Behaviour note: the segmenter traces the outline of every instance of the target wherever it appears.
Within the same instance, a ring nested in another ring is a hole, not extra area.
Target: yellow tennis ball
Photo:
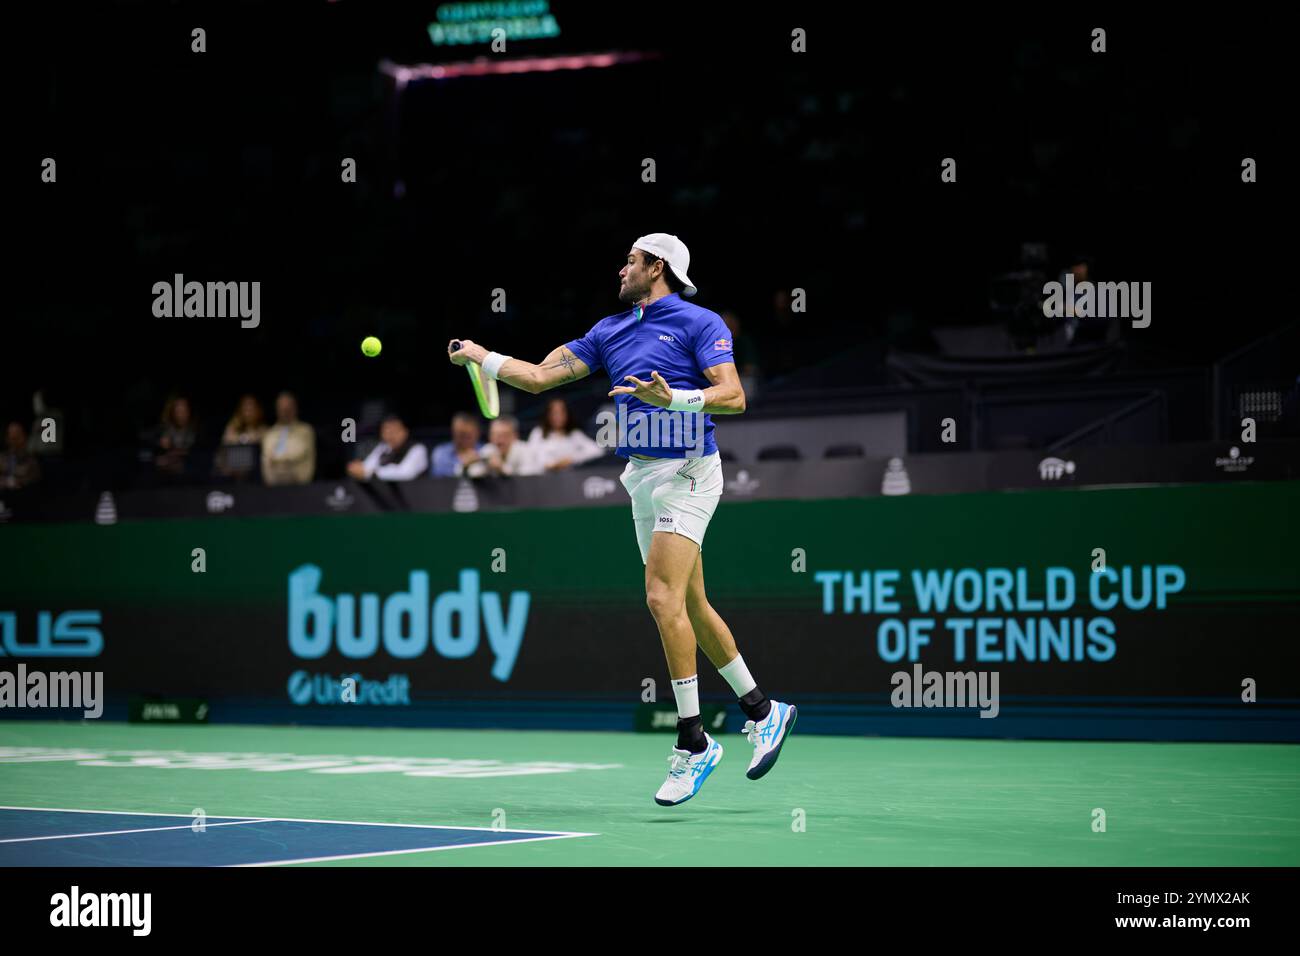
[[[361,344],[361,349],[364,354],[369,357],[375,357],[379,355],[382,349],[382,345],[378,337],[370,336],[365,338]]]

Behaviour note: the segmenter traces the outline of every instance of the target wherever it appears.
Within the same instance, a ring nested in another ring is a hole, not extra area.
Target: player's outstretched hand
[[[653,381],[643,381],[631,375],[625,376],[626,380],[636,384],[632,386],[618,386],[612,389],[608,394],[612,396],[620,394],[629,394],[649,404],[661,407],[667,407],[672,399],[671,388],[663,377],[655,370],[651,374]]]
[[[487,354],[486,349],[467,339],[454,339],[449,342],[448,349],[449,360],[454,364],[463,366],[472,361],[481,362]],[[452,347],[457,343],[461,346],[458,350]]]

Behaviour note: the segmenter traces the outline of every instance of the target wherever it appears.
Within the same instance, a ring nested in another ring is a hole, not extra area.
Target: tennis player
[[[758,780],[772,769],[798,715],[795,706],[766,698],[740,656],[730,629],[706,599],[701,544],[724,487],[711,414],[742,414],[747,404],[734,362],[730,333],[718,314],[684,301],[698,291],[688,278],[689,251],[673,234],[653,233],[636,239],[620,272],[619,298],[629,309],[602,319],[584,336],[557,348],[536,365],[461,339],[448,344],[451,363],[479,362],[485,375],[533,394],[607,370],[617,406],[618,455],[629,460],[620,479],[631,499],[636,535],[644,565],[647,605],[659,629],[678,709],[678,741],[669,758],[670,772],[654,799],[661,806],[679,805],[694,796],[721,759],[724,749],[704,730],[699,707],[696,647],[700,647],[734,692],[747,719],[743,731],[755,749],[745,776]]]

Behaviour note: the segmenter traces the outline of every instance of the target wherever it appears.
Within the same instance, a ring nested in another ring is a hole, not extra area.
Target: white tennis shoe
[[[755,748],[746,776],[750,779],[759,779],[770,771],[777,761],[782,746],[796,723],[797,707],[770,699],[771,706],[767,716],[761,721],[748,720],[742,731]]]
[[[666,780],[655,796],[655,802],[662,806],[674,806],[691,799],[701,788],[704,782],[723,757],[723,748],[706,731],[705,738],[708,746],[700,754],[692,754],[688,751],[674,747],[668,759],[670,770]]]

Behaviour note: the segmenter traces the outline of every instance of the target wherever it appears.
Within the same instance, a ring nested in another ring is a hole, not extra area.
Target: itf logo
[[[530,601],[529,592],[511,592],[508,610],[503,612],[501,595],[495,592],[480,592],[480,575],[476,569],[460,569],[458,590],[442,592],[430,600],[429,575],[423,571],[409,572],[408,590],[395,592],[382,599],[375,593],[352,594],[340,593],[335,598],[318,593],[323,574],[317,565],[305,564],[289,573],[289,647],[296,658],[320,659],[334,647],[347,659],[367,659],[377,654],[381,643],[391,657],[408,660],[425,654],[431,643],[435,652],[448,659],[463,659],[475,655],[483,633],[494,657],[492,676],[503,683],[510,678],[522,642]]]
[[[1073,475],[1076,470],[1075,462],[1053,457],[1049,457],[1042,460],[1038,466],[1040,477],[1044,481],[1061,479],[1064,475]]]
[[[34,643],[22,644],[18,640],[16,614],[12,612],[0,612],[0,656],[31,657],[95,657],[103,650],[103,636],[98,626],[101,622],[101,613],[96,610],[72,610],[55,616],[49,611],[40,611],[37,615],[37,635]]]

